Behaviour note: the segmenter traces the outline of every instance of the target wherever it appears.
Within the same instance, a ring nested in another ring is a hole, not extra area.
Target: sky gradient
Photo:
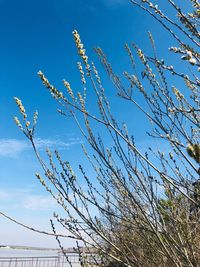
[[[116,72],[122,73],[126,68],[128,61],[124,48],[124,43],[133,41],[148,51],[149,47],[147,32],[149,30],[156,34],[158,30],[154,21],[125,0],[39,0],[29,1],[21,0],[0,0],[0,14],[1,36],[0,49],[1,53],[0,68],[0,118],[1,122],[0,137],[0,210],[24,223],[31,225],[39,225],[40,229],[50,230],[49,219],[56,208],[54,202],[41,186],[35,177],[35,172],[40,171],[40,167],[28,142],[13,122],[13,116],[19,114],[12,97],[18,96],[23,102],[30,117],[36,109],[39,113],[37,136],[37,144],[42,156],[47,146],[53,149],[58,148],[66,159],[76,164],[85,163],[82,157],[80,145],[83,141],[80,134],[72,120],[64,120],[56,111],[57,106],[42,85],[36,73],[41,69],[52,83],[61,88],[63,78],[67,79],[77,89],[79,85],[79,76],[76,65],[78,59],[75,46],[73,42],[72,33],[74,29],[78,30],[85,45],[87,52],[94,61],[99,62],[92,48],[99,45],[108,56]],[[27,231],[1,217],[0,218],[0,244],[24,245],[53,247],[57,245],[54,239]],[[138,129],[138,124],[143,124],[139,115],[127,118],[140,145],[145,147],[144,132]],[[112,99],[112,87],[101,68],[102,77],[111,97],[111,101],[115,106],[116,110],[121,109],[121,101]],[[169,45],[165,39],[165,34],[160,30],[155,40],[160,43],[159,52],[164,54]],[[120,120],[124,121],[129,110],[129,105],[123,107],[124,112],[116,112]],[[71,246],[68,242],[65,246]],[[94,108],[92,103],[90,109]]]

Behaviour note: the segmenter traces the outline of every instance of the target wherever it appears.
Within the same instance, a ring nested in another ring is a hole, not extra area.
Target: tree
[[[75,174],[69,162],[63,160],[58,151],[54,153],[47,149],[49,163],[45,162],[40,156],[35,146],[34,137],[37,118],[36,112],[32,124],[28,121],[26,112],[20,99],[15,98],[23,118],[23,123],[15,116],[15,122],[30,141],[38,159],[44,171],[45,179],[39,174],[35,174],[40,182],[65,211],[66,217],[62,218],[56,213],[54,219],[61,224],[72,237],[80,241],[89,249],[93,248],[99,255],[97,265],[101,259],[101,265],[110,266],[173,266],[179,267],[200,266],[200,229],[198,203],[199,192],[198,185],[200,156],[199,133],[199,91],[200,81],[197,74],[200,69],[200,56],[198,52],[200,35],[199,29],[200,3],[196,0],[189,0],[191,11],[185,13],[173,0],[167,0],[168,5],[177,13],[176,17],[170,18],[170,14],[159,9],[158,5],[146,0],[131,0],[132,5],[142,9],[160,23],[175,43],[175,47],[168,48],[180,64],[184,62],[189,68],[182,67],[181,64],[175,67],[158,58],[155,43],[152,35],[149,31],[149,37],[153,52],[151,57],[134,44],[126,44],[125,48],[132,64],[131,72],[124,72],[124,80],[116,75],[102,50],[98,47],[95,50],[110,79],[116,87],[117,93],[120,98],[136,106],[139,112],[143,113],[153,129],[148,134],[149,138],[157,139],[167,144],[167,154],[151,146],[144,154],[137,146],[125,123],[121,125],[113,115],[100,77],[94,63],[89,60],[78,32],[74,30],[73,35],[82,63],[78,62],[78,66],[84,91],[76,96],[68,81],[63,81],[68,94],[62,92],[52,85],[40,70],[38,74],[44,85],[61,108],[59,112],[64,116],[71,115],[79,128],[87,144],[83,151],[95,175],[89,178],[83,166],[79,166],[79,175]],[[89,83],[96,97],[98,112],[90,113],[87,108],[87,97],[86,88]],[[110,141],[110,147],[105,147],[103,137],[98,135],[95,130],[96,123],[106,130]],[[136,101],[136,91],[143,96],[145,107]],[[53,221],[52,228],[62,250],[63,249]],[[83,180],[86,190],[82,188]]]

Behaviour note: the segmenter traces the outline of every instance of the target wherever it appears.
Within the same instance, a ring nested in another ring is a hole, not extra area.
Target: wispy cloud
[[[0,139],[0,157],[14,157],[23,151],[29,149],[30,146],[28,142],[14,139]]]
[[[56,147],[62,149],[66,149],[73,145],[81,144],[82,142],[83,141],[79,138],[71,138],[66,142],[58,139],[56,140],[49,139],[45,139],[38,138],[35,142],[37,148],[40,149],[45,149],[47,147],[51,148]]]
[[[9,199],[10,195],[7,191],[0,189],[0,201],[10,200]]]
[[[16,210],[20,209],[36,211],[43,211],[52,210],[55,208],[56,204],[55,200],[49,195],[37,194],[31,188],[27,189],[13,188],[4,188],[0,189],[0,197],[1,207],[2,209],[11,210],[15,209]]]
[[[21,203],[23,208],[36,211],[46,210],[51,209],[52,211],[54,206],[55,208],[55,200],[50,196],[34,195],[30,195],[32,196],[29,196]]]
[[[10,157],[12,158],[17,156],[21,153],[27,150],[31,150],[31,145],[28,141],[16,139],[0,139],[0,157]],[[74,145],[81,144],[82,140],[79,138],[71,138],[67,141],[62,141],[58,139],[44,139],[38,138],[34,141],[36,146],[39,150],[43,150],[47,148],[69,149],[69,147]]]

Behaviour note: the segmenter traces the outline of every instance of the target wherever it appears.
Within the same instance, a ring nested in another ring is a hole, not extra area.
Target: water
[[[0,248],[0,257],[43,257],[54,256],[58,256],[58,252],[54,250],[32,250],[18,249]]]

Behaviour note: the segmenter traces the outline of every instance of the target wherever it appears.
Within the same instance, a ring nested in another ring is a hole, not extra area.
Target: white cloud
[[[15,157],[15,156],[23,151],[28,149],[29,147],[29,146],[28,142],[14,139],[0,139],[0,157]]]
[[[55,206],[55,200],[50,196],[34,195],[33,195],[26,197],[26,198],[22,203],[22,208],[23,208],[36,211],[47,210],[51,209],[53,212],[53,210]]]
[[[31,150],[31,145],[28,141],[15,139],[0,139],[0,157],[12,157],[10,158],[16,157],[21,153],[27,150]],[[60,140],[49,139],[45,139],[37,138],[35,141],[36,147],[41,150],[48,148],[68,149],[70,146],[82,143],[81,139],[79,138],[72,138],[65,142]]]
[[[1,189],[0,192],[0,201],[4,201],[9,199],[10,196],[8,192],[4,190]]]
[[[55,200],[48,194],[43,195],[41,194],[35,194],[34,189],[28,188],[30,189],[10,188],[2,188],[0,191],[0,196],[1,208],[7,210],[11,210],[16,209],[14,210],[22,209],[36,211],[46,211],[51,210],[52,212],[57,205]]]
[[[79,144],[83,143],[82,142],[80,138],[72,138],[67,141],[69,142],[66,142],[59,140],[43,139],[40,138],[36,139],[35,143],[37,148],[40,149],[45,149],[46,147],[53,148],[51,147],[56,147],[61,149],[65,149],[68,148],[73,145]]]

